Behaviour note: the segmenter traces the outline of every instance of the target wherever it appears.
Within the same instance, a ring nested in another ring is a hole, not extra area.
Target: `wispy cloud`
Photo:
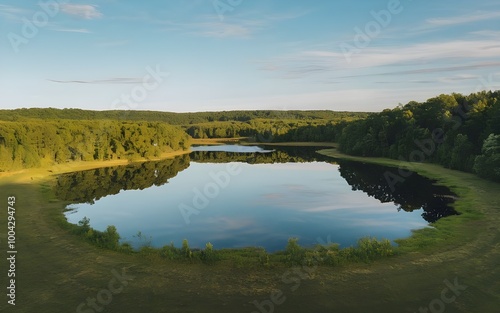
[[[53,28],[50,30],[61,32],[66,32],[83,33],[90,33],[92,32],[87,29],[81,28],[80,29],[66,28]]]
[[[16,20],[20,19],[20,16],[28,13],[28,11],[24,9],[8,5],[6,5],[0,4],[0,17],[12,20]]]
[[[471,14],[457,16],[451,17],[445,17],[426,19],[426,27],[436,27],[449,26],[469,23],[488,20],[500,18],[500,12],[478,12]]]
[[[475,36],[492,37],[500,38],[500,31],[496,30],[482,30],[480,31],[476,31],[470,32],[468,33]]]
[[[379,76],[402,75],[426,74],[437,73],[451,72],[458,71],[471,70],[483,68],[495,68],[500,67],[500,62],[486,62],[482,63],[478,63],[467,65],[454,66],[444,67],[436,67],[411,70],[401,71],[396,71],[376,73],[353,75],[342,76],[337,78],[353,78],[360,77]],[[472,79],[470,75],[464,76],[460,77],[462,78],[457,77],[453,80],[461,80]]]
[[[49,81],[56,83],[82,84],[138,84],[142,83],[142,78],[109,78],[111,79],[95,80],[62,80],[46,79]]]
[[[243,20],[241,21],[229,23],[230,22],[222,22],[215,18],[209,17],[200,22],[184,23],[180,23],[168,21],[169,22],[161,22],[167,27],[163,27],[163,31],[176,32],[180,32],[203,37],[226,38],[230,37],[247,38],[262,28],[263,23],[256,21]]]
[[[459,74],[454,76],[448,77],[443,77],[439,78],[439,82],[446,83],[456,83],[457,81],[472,80],[477,80],[481,78],[481,76],[480,75],[466,74]],[[496,65],[499,66],[500,66],[500,64]]]
[[[255,21],[242,21],[239,23],[228,23],[217,21],[207,21],[209,22],[198,23],[190,25],[192,29],[190,33],[201,36],[205,37],[209,37],[222,38],[231,37],[248,38],[254,33],[262,28],[263,24],[259,22]]]
[[[66,4],[61,4],[60,7],[61,11],[69,15],[76,16],[80,18],[87,19],[94,19],[99,18],[103,16],[103,14],[98,10],[96,5],[80,4],[72,4],[64,3]]]
[[[248,38],[255,34],[269,27],[274,23],[297,18],[305,14],[304,11],[300,13],[289,13],[273,14],[255,17],[254,14],[236,15],[231,18],[221,22],[216,16],[210,15],[200,16],[197,21],[189,23],[181,23],[170,21],[161,21],[157,23],[167,26],[162,29],[165,31],[171,31],[184,32],[188,34],[204,37],[221,38]]]
[[[118,41],[113,41],[103,42],[96,44],[97,46],[102,47],[114,47],[126,45],[126,44],[130,42],[127,40],[116,40]]]
[[[397,74],[411,74],[472,69],[491,66],[498,67],[497,59],[500,54],[500,45],[497,40],[490,39],[482,40],[461,40],[442,42],[430,42],[400,46],[391,46],[366,48],[352,58],[352,63],[347,63],[341,51],[321,50],[306,50],[294,54],[278,57],[274,59],[258,62],[261,70],[275,73],[286,79],[295,78],[301,78],[313,75],[327,75],[335,77],[352,77]],[[419,68],[406,71],[389,72],[380,74],[373,74],[373,70],[389,66],[411,66]],[[346,76],[339,75],[343,71],[357,71],[363,73]],[[443,61],[459,64],[459,66],[443,67]]]

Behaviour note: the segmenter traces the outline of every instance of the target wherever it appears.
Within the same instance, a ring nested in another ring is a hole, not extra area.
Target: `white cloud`
[[[204,37],[223,38],[233,37],[242,38],[247,38],[262,28],[263,23],[257,21],[243,20],[235,22],[222,22],[215,18],[207,17],[202,20],[204,21],[190,23],[162,22],[168,26],[162,30],[166,31],[185,32],[185,33]]]
[[[272,24],[281,21],[298,18],[306,13],[303,12],[299,13],[286,13],[249,18],[235,15],[221,22],[217,16],[203,16],[198,19],[199,21],[188,23],[180,23],[169,21],[162,21],[159,23],[168,26],[162,30],[166,31],[181,31],[191,34],[204,37],[223,38],[228,38],[232,37],[241,38],[246,38],[250,37],[254,34],[267,28]],[[252,13],[247,15],[256,15]]]
[[[426,26],[431,27],[438,27],[456,25],[487,20],[500,18],[500,12],[478,12],[476,13],[470,14],[452,17],[446,17],[427,19],[426,22]]]
[[[82,29],[84,28],[79,29],[65,28],[54,28],[51,30],[61,32],[66,32],[83,33],[92,33],[87,29]]]
[[[57,80],[49,79],[47,80],[55,83],[82,84],[137,84],[142,83],[142,79],[140,78],[115,77],[115,78],[104,79],[96,80]]]
[[[116,41],[111,41],[101,42],[97,44],[96,45],[100,47],[116,47],[125,45],[129,43],[129,41],[127,40],[118,40]]]
[[[400,46],[371,47],[363,49],[357,54],[352,54],[350,64],[346,61],[344,54],[339,51],[323,50],[305,50],[301,52],[259,62],[259,69],[277,74],[284,79],[293,79],[302,78],[314,75],[322,77],[336,78],[397,74],[420,74],[434,72],[446,72],[458,70],[471,70],[475,68],[494,67],[499,66],[498,58],[500,54],[500,45],[497,40],[490,39],[482,40],[459,40],[440,42],[430,42]],[[409,66],[406,70],[395,71],[391,69],[385,73],[374,74],[373,69],[396,65]],[[454,63],[445,62],[450,60]]]
[[[0,17],[1,17],[12,20],[16,20],[20,19],[20,16],[28,13],[28,11],[14,6],[0,4]]]
[[[79,17],[85,19],[94,19],[99,18],[103,16],[103,14],[98,10],[96,5],[76,4],[69,4],[65,3],[60,5],[61,11],[69,15],[71,15]]]
[[[258,29],[258,25],[249,23],[233,24],[215,21],[213,22],[200,23],[194,25],[196,29],[192,33],[205,37],[214,37],[218,38],[231,37],[248,37]]]
[[[500,31],[496,30],[480,30],[482,31],[478,31],[470,32],[469,34],[477,36],[490,37],[500,37]]]
[[[351,64],[353,68],[366,67],[370,67],[395,64],[418,64],[427,63],[439,60],[454,59],[462,58],[466,59],[497,58],[500,53],[500,46],[496,40],[456,40],[455,41],[433,42],[411,45],[404,47],[374,48],[368,48],[353,56]]]

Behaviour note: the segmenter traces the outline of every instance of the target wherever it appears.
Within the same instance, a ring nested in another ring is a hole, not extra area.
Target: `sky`
[[[292,110],[379,111],[412,101],[422,101],[440,94],[456,92],[467,94],[481,90],[500,90],[500,2],[496,0],[465,1],[461,0],[422,1],[412,0],[317,0],[313,1],[285,0],[80,0],[76,1],[50,0],[2,0],[0,7],[0,108],[50,107],[101,110],[150,110],[180,112],[269,109]]]

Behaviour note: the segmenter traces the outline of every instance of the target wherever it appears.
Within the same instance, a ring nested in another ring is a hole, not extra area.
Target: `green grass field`
[[[500,261],[500,185],[483,180],[471,174],[449,170],[430,164],[413,164],[412,169],[452,188],[460,197],[455,208],[463,214],[442,219],[430,228],[416,232],[410,239],[402,240],[397,255],[368,264],[358,263],[334,267],[245,266],[245,262],[218,262],[212,265],[169,261],[154,255],[119,253],[98,248],[71,234],[61,226],[62,210],[66,204],[54,198],[52,187],[55,174],[77,169],[71,166],[21,172],[0,177],[0,202],[2,206],[0,228],[1,249],[7,252],[7,197],[15,195],[17,247],[16,280],[16,307],[8,305],[6,295],[0,306],[0,311],[11,312],[245,312],[416,312],[421,308],[432,306],[429,312],[440,312],[442,305],[446,312],[498,312],[500,301],[500,274],[498,268]],[[400,161],[347,157],[356,160],[398,166]],[[7,259],[2,256],[1,267],[2,286],[7,287]],[[333,149],[321,151],[326,155],[345,158]],[[445,280],[459,285],[455,293],[446,285]],[[93,298],[98,299],[94,307],[85,303]],[[115,277],[124,275],[122,283]]]

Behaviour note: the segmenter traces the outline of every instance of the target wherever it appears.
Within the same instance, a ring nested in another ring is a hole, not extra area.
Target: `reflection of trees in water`
[[[125,166],[121,166],[102,168],[59,175],[55,189],[57,197],[61,200],[92,203],[97,200],[108,195],[117,194],[122,190],[141,190],[153,186],[159,186],[167,183],[168,179],[177,175],[177,173],[185,169],[189,166],[189,156],[185,155],[171,159],[130,164]]]
[[[55,193],[59,199],[74,202],[85,202],[92,203],[97,200],[108,195],[117,194],[122,190],[141,190],[155,185],[159,186],[167,183],[168,179],[174,177],[179,172],[189,167],[190,160],[198,162],[213,163],[244,162],[252,164],[269,163],[306,162],[318,160],[322,157],[311,149],[281,149],[270,153],[250,153],[208,152],[200,151],[166,160],[131,164],[124,166],[117,166],[64,174],[58,177]]]
[[[244,153],[197,151],[187,155],[165,160],[131,164],[124,166],[110,167],[59,175],[55,191],[58,198],[67,201],[91,203],[105,196],[118,193],[122,190],[141,190],[155,185],[159,186],[164,184],[179,172],[189,167],[189,160],[202,163],[216,163],[243,162],[251,164],[262,164],[308,162],[332,160],[314,152],[318,148],[302,147],[280,147],[269,153]],[[339,168],[340,174],[351,185],[353,190],[360,190],[382,202],[393,202],[399,205],[398,209],[410,212],[422,208],[425,212],[421,215],[427,222],[434,222],[443,217],[458,213],[448,206],[453,200],[454,195],[445,187],[433,185],[433,182],[415,173],[406,179],[404,183],[399,183],[393,192],[384,177],[387,167],[342,161]]]
[[[399,205],[398,210],[403,210],[409,212],[423,208],[422,217],[428,222],[432,223],[443,217],[458,214],[454,209],[448,205],[454,201],[454,194],[446,187],[434,185],[432,181],[415,173],[406,178],[404,182],[396,184],[394,192],[392,191],[384,175],[388,169],[387,167],[354,162],[349,162],[341,161],[339,169],[341,176],[352,186],[352,190],[360,190],[382,202],[393,202]],[[397,172],[397,169],[392,170]]]
[[[275,151],[264,153],[257,152],[249,153],[226,152],[212,151],[195,151],[190,154],[192,161],[203,163],[219,163],[240,162],[252,164],[292,163],[298,163],[320,161],[325,161],[327,158],[315,152],[318,148],[312,147],[266,147],[267,150],[273,150]]]

